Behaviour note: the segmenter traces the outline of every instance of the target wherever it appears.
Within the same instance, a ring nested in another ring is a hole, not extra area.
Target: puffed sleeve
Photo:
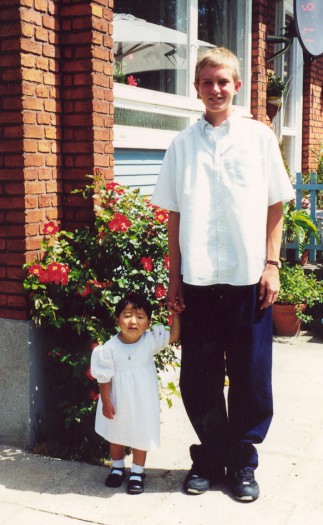
[[[98,383],[106,383],[111,381],[111,379],[114,375],[115,370],[114,367],[114,363],[112,358],[111,347],[109,344],[105,343],[104,345],[99,345],[93,350],[91,358],[91,375],[97,379]]]
[[[170,334],[169,330],[165,330],[167,329],[162,325],[154,325],[152,328],[151,335],[153,342],[153,354],[156,354],[164,348],[169,344]]]

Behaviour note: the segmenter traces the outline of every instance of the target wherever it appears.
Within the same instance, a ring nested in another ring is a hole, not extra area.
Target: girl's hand
[[[113,419],[115,415],[115,411],[114,407],[109,398],[109,400],[104,401],[103,404],[102,412],[105,417],[109,419]]]

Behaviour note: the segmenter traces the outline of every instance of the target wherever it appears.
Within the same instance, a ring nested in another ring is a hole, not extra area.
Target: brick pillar
[[[309,58],[305,59],[304,72],[303,120],[304,122],[303,131],[303,158],[302,169],[303,173],[312,172],[317,171],[318,161],[318,154],[323,144],[323,58],[317,59],[311,62]]]
[[[267,45],[266,41],[267,31],[268,7],[268,0],[259,0],[253,2],[252,13],[252,77],[251,100],[251,112],[254,118],[263,122],[266,123],[267,120],[266,115],[266,73],[267,67],[266,63],[267,53]]]
[[[62,85],[61,89],[63,110],[62,115],[62,130],[63,182],[64,199],[63,206],[64,226],[68,227],[91,220],[90,208],[84,207],[84,201],[78,196],[71,196],[70,191],[77,186],[84,184],[84,175],[88,173],[92,174],[97,167],[107,178],[113,178],[113,149],[112,145],[113,107],[113,76],[112,35],[113,2],[107,0],[85,1],[77,4],[72,0],[65,0],[60,6],[61,34],[61,51]]]
[[[0,40],[1,63],[0,68],[0,243],[0,317],[11,319],[27,319],[25,298],[22,288],[22,264],[33,259],[39,250],[44,223],[50,220],[61,221],[65,228],[89,221],[92,213],[92,203],[85,203],[69,195],[70,190],[84,181],[86,173],[93,173],[95,168],[101,169],[106,177],[113,178],[112,139],[113,111],[112,96],[112,0],[82,0],[77,3],[72,0],[2,0],[0,12],[1,33]]]

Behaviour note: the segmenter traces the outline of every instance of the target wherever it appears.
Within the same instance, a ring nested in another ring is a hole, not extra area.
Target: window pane
[[[167,93],[182,95],[187,95],[187,0],[156,0],[149,2],[145,0],[116,0],[114,11],[114,31],[115,81]]]
[[[246,36],[245,32],[246,28],[246,2],[239,2],[239,0],[199,0],[198,19],[198,38],[213,45],[226,47],[232,51],[238,56],[240,64],[240,70],[242,81],[242,88],[234,99],[235,103],[244,105],[244,83],[246,55]]]
[[[132,110],[121,108],[115,108],[115,124],[133,126],[145,128],[149,128],[163,130],[179,131],[185,128],[188,124],[188,120],[184,117],[162,114],[148,112],[136,110]]]
[[[283,79],[286,83],[286,92],[284,96],[284,120],[283,125],[287,127],[295,127],[295,117],[294,115],[295,111],[293,107],[295,103],[294,99],[295,85],[293,79],[295,64],[294,55],[295,47],[293,44],[284,55],[283,70]],[[285,25],[287,28],[292,22],[292,17],[287,15]]]

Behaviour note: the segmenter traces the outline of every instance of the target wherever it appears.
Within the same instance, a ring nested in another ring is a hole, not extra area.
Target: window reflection
[[[198,5],[198,35],[199,41],[205,41],[217,46],[223,46],[233,51],[238,57],[240,64],[240,70],[242,81],[242,88],[234,99],[234,103],[244,105],[244,99],[245,72],[246,38],[245,30],[246,26],[246,2],[239,2],[239,0],[199,0]]]
[[[150,2],[138,0],[134,2],[130,0],[118,0],[115,7],[114,24],[115,81],[135,86],[178,95],[187,95],[187,4],[186,0],[174,0],[167,2],[160,0]]]
[[[166,94],[195,97],[193,83],[196,58],[201,56],[208,48],[215,46],[224,46],[236,53],[239,59],[243,86],[233,102],[244,107],[248,103],[245,89],[246,60],[248,56],[246,29],[249,25],[250,17],[250,1],[242,2],[237,0],[114,0],[114,47],[115,63],[114,78],[116,82],[133,86],[133,91],[129,90],[129,101],[143,100],[135,90],[143,88]],[[187,117],[170,119],[157,117],[154,121],[152,114],[147,115],[145,111],[135,107],[121,111],[122,103],[121,108],[116,111],[115,124],[143,127],[145,118],[149,122],[148,126],[174,130],[187,125]],[[188,20],[190,20],[190,34],[188,34]],[[170,100],[164,97],[163,102]]]

